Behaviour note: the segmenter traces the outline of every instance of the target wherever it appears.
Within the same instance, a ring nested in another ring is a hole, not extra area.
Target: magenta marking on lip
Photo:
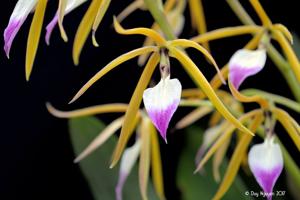
[[[270,194],[271,194],[274,186],[283,168],[282,164],[278,166],[274,167],[270,170],[263,169],[256,167],[253,171],[257,180],[257,181],[264,191],[265,193]],[[267,199],[272,199],[272,195],[267,197],[269,198]]]
[[[165,109],[156,109],[148,110],[149,117],[150,117],[152,121],[155,126],[159,131],[164,140],[167,142],[166,138],[166,134],[169,123],[178,106],[179,102],[178,100],[174,100],[174,102],[166,107]]]
[[[259,72],[262,68],[263,67],[258,67],[244,68],[240,66],[236,65],[235,67],[234,65],[230,71],[230,80],[233,84],[236,89],[238,89],[241,84],[246,78]]]

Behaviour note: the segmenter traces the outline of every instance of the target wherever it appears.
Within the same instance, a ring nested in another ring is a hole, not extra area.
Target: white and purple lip
[[[143,97],[145,108],[152,122],[158,130],[165,141],[167,142],[166,137],[167,130],[170,121],[172,117],[177,109],[180,102],[182,87],[178,79],[170,79],[169,76],[166,78],[161,80],[155,87],[146,89],[144,92]]]
[[[230,81],[234,86],[237,90],[245,79],[248,77],[256,74],[262,70],[266,62],[267,55],[266,54],[266,50],[264,49],[250,50],[245,49],[241,49],[234,53],[229,62],[229,79]]]
[[[274,138],[266,138],[264,143],[255,145],[251,148],[248,157],[249,166],[256,180],[264,191],[266,195],[268,200],[272,199],[272,194],[273,188],[276,182],[282,171],[284,165],[283,160],[282,153],[279,145],[274,143]]]

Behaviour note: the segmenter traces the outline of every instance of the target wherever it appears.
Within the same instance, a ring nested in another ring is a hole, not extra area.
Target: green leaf
[[[212,174],[212,165],[210,161],[205,165],[203,174],[195,174],[193,173],[196,167],[194,160],[197,151],[202,140],[203,130],[197,127],[192,127],[187,129],[185,133],[187,138],[186,144],[181,156],[177,173],[177,184],[179,188],[182,193],[182,200],[191,200],[208,199],[212,199],[214,195],[217,191],[219,185],[215,181]],[[252,199],[244,195],[247,190],[241,178],[237,176],[233,184],[226,194],[222,199],[226,200],[239,199]],[[227,164],[225,158],[221,168],[221,174],[224,174]]]
[[[118,175],[119,171],[118,167],[112,168],[114,169],[109,169],[109,165],[111,160],[111,156],[115,147],[117,143],[117,137],[113,136],[94,152],[86,158],[79,163],[81,169],[89,185],[95,200],[115,199],[115,187],[117,183]],[[95,117],[84,117],[80,118],[74,118],[69,120],[70,135],[75,155],[79,155],[90,142],[104,129],[105,125]],[[127,180],[123,189],[123,200],[141,200],[140,190],[139,192],[138,171],[137,166],[135,166],[132,171]],[[150,200],[154,200],[158,199],[155,193],[151,184],[149,184],[148,192]]]

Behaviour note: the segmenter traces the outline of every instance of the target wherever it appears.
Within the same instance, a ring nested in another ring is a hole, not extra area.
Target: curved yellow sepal
[[[298,123],[295,122],[290,115],[281,109],[276,108],[272,110],[274,111],[272,112],[276,115],[275,116],[279,121],[288,133],[298,149],[300,152],[300,136],[299,127]]]
[[[151,38],[152,40],[156,42],[158,46],[165,46],[166,42],[166,40],[158,33],[151,29],[147,28],[141,28],[125,29],[120,25],[115,16],[114,18],[114,26],[117,33],[127,35],[133,35],[135,34],[144,35]]]
[[[108,9],[111,2],[111,0],[102,0],[102,1],[98,9],[97,14],[94,21],[92,28],[92,37],[93,45],[97,47],[99,46],[98,42],[96,40],[95,35],[96,31],[98,28],[107,10]]]
[[[267,108],[269,105],[268,101],[264,98],[258,95],[248,96],[246,96],[239,92],[233,85],[229,80],[229,87],[232,94],[236,99],[242,102],[249,103],[253,102],[257,102],[262,108]]]
[[[264,26],[269,27],[273,24],[272,23],[262,6],[259,1],[260,0],[250,0],[250,2],[252,5],[254,9],[259,17],[261,21]]]
[[[250,34],[257,33],[264,29],[265,28],[255,25],[241,25],[243,26],[230,27],[222,28],[211,31],[192,38],[190,39],[193,41],[200,43],[208,42],[208,41],[220,39],[230,37],[247,34]]]
[[[68,0],[61,0],[59,1],[58,16],[58,22],[59,28],[61,35],[62,39],[66,42],[68,41],[68,38],[63,26],[63,21]]]
[[[140,190],[142,197],[143,200],[147,200],[147,190],[149,175],[151,150],[150,127],[151,122],[149,118],[147,117],[143,117],[142,119],[140,131],[141,143],[140,157],[139,166],[139,182]]]
[[[104,67],[87,82],[77,93],[69,103],[73,103],[75,101],[88,89],[97,81],[101,78],[107,73],[122,63],[133,58],[142,54],[149,53],[155,51],[157,51],[157,47],[153,47],[149,46],[151,47],[144,47],[133,50],[129,52],[118,57],[112,61]]]
[[[73,118],[77,117],[88,116],[97,114],[110,113],[121,112],[126,112],[128,106],[127,104],[117,103],[108,104],[93,106],[85,108],[69,111],[62,111],[55,108],[49,103],[46,103],[46,106],[49,112],[54,116],[60,118]]]
[[[273,30],[272,32],[276,40],[277,40],[281,47],[283,51],[287,58],[288,62],[289,62],[292,69],[295,74],[296,77],[299,83],[300,83],[300,64],[298,59],[294,51],[290,45],[289,43],[281,32],[277,30]]]
[[[110,123],[107,127],[103,130],[99,134],[79,155],[75,158],[73,162],[76,163],[80,162],[82,160],[92,153],[93,152],[108,140],[122,125],[124,121],[124,116],[123,116],[119,118]]]
[[[154,187],[158,196],[160,200],[164,200],[165,199],[164,188],[163,175],[161,159],[160,152],[160,148],[156,130],[152,123],[149,123],[149,132],[151,139],[151,162],[152,176]]]
[[[282,24],[274,24],[273,27],[274,29],[278,30],[283,33],[286,38],[288,39],[291,44],[293,44],[293,36],[286,26],[285,26]]]
[[[218,66],[216,62],[210,53],[203,47],[197,43],[193,41],[185,39],[178,39],[169,42],[169,45],[176,46],[187,47],[191,47],[196,49],[206,56],[207,59],[212,63],[216,70],[218,74],[220,79],[223,83],[224,84],[226,84],[225,79],[223,77],[222,73],[220,71]]]

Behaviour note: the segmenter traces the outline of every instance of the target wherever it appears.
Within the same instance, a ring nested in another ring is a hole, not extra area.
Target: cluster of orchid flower
[[[239,87],[248,77],[256,74],[262,70],[265,65],[268,54],[286,79],[296,99],[300,102],[300,66],[299,61],[291,47],[292,36],[286,27],[281,24],[273,24],[265,12],[258,0],[249,0],[261,20],[262,26],[256,25],[237,0],[226,0],[232,9],[245,25],[234,27],[222,28],[207,32],[203,8],[200,0],[167,0],[163,6],[161,0],[136,0],[125,9],[118,17],[114,17],[114,28],[119,34],[130,35],[140,34],[146,36],[143,47],[133,50],[118,57],[106,65],[83,86],[71,101],[77,100],[86,90],[110,71],[126,61],[139,56],[138,64],[143,65],[147,62],[145,66],[129,104],[118,103],[95,106],[68,112],[57,110],[47,103],[48,110],[57,117],[66,118],[113,112],[126,113],[109,124],[74,161],[79,162],[99,147],[121,127],[121,133],[112,159],[111,168],[121,159],[119,179],[116,189],[116,196],[118,200],[122,199],[122,187],[139,155],[139,166],[140,188],[143,199],[147,199],[147,188],[150,165],[152,170],[153,184],[160,199],[165,199],[159,145],[156,129],[167,144],[167,131],[170,120],[179,106],[197,107],[177,123],[175,129],[185,128],[204,116],[212,113],[209,123],[209,128],[205,131],[203,143],[200,147],[196,159],[196,172],[202,169],[205,163],[214,155],[213,162],[213,174],[216,180],[220,180],[219,167],[223,160],[230,143],[233,133],[237,131],[238,140],[226,172],[214,199],[220,199],[230,187],[241,165],[249,166],[256,180],[267,195],[267,199],[272,199],[273,188],[284,167],[284,161],[289,155],[275,133],[274,127],[277,121],[281,123],[300,151],[300,126],[287,112],[276,106],[280,104],[300,113],[299,103],[289,99],[262,91],[251,89],[239,91]],[[17,3],[4,34],[5,45],[4,49],[8,57],[12,42],[21,26],[30,12],[35,12],[29,34],[26,56],[26,78],[29,79],[40,37],[47,0],[19,0]],[[92,30],[93,45],[98,46],[95,37],[95,33],[106,11],[109,7],[111,0],[93,0],[81,22],[75,37],[73,52],[74,63],[78,64],[81,51],[86,40]],[[220,71],[209,51],[208,41],[229,37],[237,36],[244,34],[253,34],[253,39],[243,48],[236,51],[225,66]],[[67,37],[62,24],[64,16],[87,0],[60,0],[58,10],[54,18],[47,27],[46,40],[48,45],[52,30],[58,23],[63,40],[67,41]],[[125,29],[118,23],[136,9],[149,10],[156,21],[151,28],[141,28]],[[185,51],[186,48],[194,48],[204,55],[215,68],[217,72],[216,76],[209,82]],[[199,88],[183,89],[179,80],[171,77],[170,57],[177,59]],[[189,2],[192,25],[198,31],[199,35],[190,39],[176,39],[180,34],[184,26],[184,11]],[[151,88],[147,87],[157,66],[160,68],[161,80],[157,85]],[[260,107],[245,113],[243,107],[243,103],[257,102]],[[252,145],[247,153],[254,135],[259,135],[264,139],[264,143]],[[285,54],[284,58],[272,45],[270,39],[277,41]],[[134,146],[126,148],[127,142],[136,131]],[[226,84],[227,79],[230,92],[220,89],[221,84]],[[139,108],[143,100],[145,109]]]

